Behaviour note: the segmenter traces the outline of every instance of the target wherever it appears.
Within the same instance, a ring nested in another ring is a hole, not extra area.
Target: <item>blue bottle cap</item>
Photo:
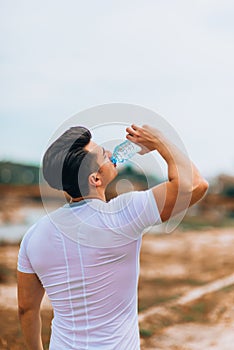
[[[110,158],[110,161],[114,164],[118,163],[117,162],[116,158],[113,156]]]

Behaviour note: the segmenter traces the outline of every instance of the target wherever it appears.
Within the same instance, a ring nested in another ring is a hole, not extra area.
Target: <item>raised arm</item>
[[[43,350],[43,347],[41,337],[41,325],[40,310],[40,306],[44,293],[44,289],[36,274],[30,273],[24,273],[17,271],[18,287],[18,305],[19,317],[24,338],[26,345],[28,350]]]
[[[167,181],[152,188],[153,193],[159,210],[162,222],[166,221],[171,217],[186,209],[190,206],[194,204],[202,198],[208,189],[208,183],[201,175],[191,160],[158,130],[149,126],[145,125],[141,127],[133,124],[132,126],[127,128],[126,131],[128,132],[127,139],[138,144],[142,147],[141,155],[151,151],[158,151],[167,163],[168,169],[168,181]]]

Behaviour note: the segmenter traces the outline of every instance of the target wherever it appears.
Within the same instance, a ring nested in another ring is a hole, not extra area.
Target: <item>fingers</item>
[[[128,135],[135,136],[139,136],[139,133],[140,127],[139,127],[134,124],[130,125],[132,126],[126,128],[126,131],[130,134]]]
[[[145,127],[140,127],[135,124],[133,124],[125,129],[128,134],[126,136],[127,139],[132,142],[140,146],[141,147],[141,151],[139,152],[138,153],[142,155],[149,152],[150,150],[149,144],[150,140],[149,137],[149,133],[147,129],[146,131],[147,125],[145,129]]]
[[[135,130],[139,130],[141,128],[135,124],[132,124],[131,127]]]
[[[140,134],[139,131],[139,127],[138,127],[134,124],[130,125],[132,126],[126,128],[126,132],[128,132],[128,135],[127,133],[126,138],[130,141],[134,143],[138,143],[139,141]]]
[[[129,134],[127,134],[126,137],[129,141],[133,142],[137,142],[136,141],[135,137]]]

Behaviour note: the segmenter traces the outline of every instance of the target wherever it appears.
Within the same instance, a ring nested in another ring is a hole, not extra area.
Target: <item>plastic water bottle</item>
[[[128,160],[141,150],[141,147],[133,143],[128,140],[125,141],[115,147],[111,158],[112,163],[116,164],[117,163],[122,163]]]

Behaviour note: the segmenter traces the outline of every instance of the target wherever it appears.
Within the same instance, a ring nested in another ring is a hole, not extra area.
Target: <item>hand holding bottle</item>
[[[166,140],[162,133],[158,130],[155,128],[151,127],[147,125],[142,125],[144,126],[140,127],[132,123],[131,127],[127,127],[126,130],[128,133],[126,136],[127,139],[132,142],[140,146],[141,147],[141,151],[137,153],[142,155],[146,153],[150,152],[154,150],[158,150],[158,152],[161,144],[161,147],[164,143],[165,145]]]
[[[146,126],[139,127],[133,124],[132,126],[127,128],[128,135],[126,136],[127,140],[116,146],[114,150],[112,155],[111,160],[114,164],[118,163],[122,163],[128,160],[133,157],[137,153],[142,155],[151,151],[157,149],[156,141],[159,141],[160,136],[162,139],[162,134],[158,130],[151,127],[144,125]]]

